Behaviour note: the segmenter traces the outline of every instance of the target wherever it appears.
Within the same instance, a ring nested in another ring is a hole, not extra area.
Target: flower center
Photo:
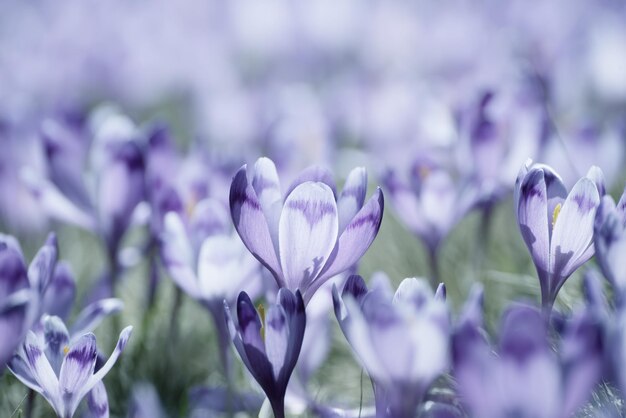
[[[561,211],[562,205],[560,202],[559,205],[558,203],[554,209],[554,210],[552,218],[552,227],[554,228],[555,225],[559,215]]]
[[[69,350],[69,346],[64,346],[63,348],[63,352],[64,356],[67,355],[70,349]]]

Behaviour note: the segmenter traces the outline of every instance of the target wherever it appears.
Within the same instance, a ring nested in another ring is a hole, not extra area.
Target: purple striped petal
[[[87,418],[109,418],[109,407],[108,398],[105,386],[102,382],[98,382],[91,391],[87,395]]]
[[[248,180],[246,174],[246,168],[244,165],[237,173],[233,179],[230,190],[230,209],[234,225],[242,240],[250,252],[273,274],[279,285],[284,285],[284,281],[272,238],[270,233],[268,224],[260,203],[252,186],[248,184]]]
[[[43,330],[45,345],[45,354],[56,375],[59,375],[60,369],[66,354],[65,351],[68,347],[70,340],[68,331],[64,323],[60,318],[52,316],[48,316],[43,319]]]
[[[283,203],[280,185],[280,181],[273,161],[268,158],[259,158],[254,165],[252,185],[268,224],[271,238],[275,246],[275,251],[278,252],[277,244],[278,242],[278,226]]]
[[[280,257],[283,274],[288,288],[292,290],[299,288],[304,288],[316,278],[324,266],[337,242],[338,224],[337,206],[332,190],[324,183],[305,182],[296,187],[286,199],[279,223],[279,238]]]
[[[602,198],[606,193],[606,188],[605,184],[606,182],[604,174],[600,168],[596,166],[592,166],[589,170],[586,176],[589,179],[595,184],[599,194]]]
[[[82,336],[69,350],[62,363],[59,378],[60,389],[66,409],[70,415],[74,413],[83,396],[81,395],[82,389],[93,375],[98,354],[95,336],[90,333]]]
[[[523,238],[531,254],[534,263],[538,271],[543,295],[547,293],[547,274],[549,270],[549,253],[550,249],[549,228],[547,216],[548,210],[548,200],[546,187],[546,183],[543,170],[537,169],[532,169],[521,183],[517,210],[519,227]]]
[[[97,383],[101,381],[104,377],[112,368],[124,350],[132,333],[133,327],[128,325],[120,334],[114,351],[104,365],[94,374],[90,378],[81,389],[81,393],[76,398],[81,399],[90,391],[94,388]]]
[[[356,263],[365,253],[374,240],[378,233],[382,220],[384,209],[384,198],[381,190],[379,188],[352,220],[339,237],[333,258],[328,262],[321,275],[314,283],[311,290],[307,290],[304,297],[308,300],[314,291],[322,285],[325,280],[347,270]]]
[[[3,305],[0,309],[0,336],[3,336],[0,340],[0,370],[2,370],[6,364],[11,358],[16,349],[22,341],[27,325],[26,323],[30,297],[30,292],[23,290],[15,293],[2,301]]]
[[[30,387],[35,390],[40,389],[40,392],[59,414],[60,400],[59,383],[58,379],[46,357],[34,333],[28,332],[23,348],[24,359],[29,368],[30,374],[39,387]],[[22,376],[15,374],[24,384],[29,385],[29,380],[20,378]]]
[[[367,189],[367,173],[364,167],[357,167],[352,170],[347,177],[346,182],[337,202],[339,218],[339,232],[343,232],[346,227],[363,206],[365,200]]]
[[[263,341],[261,338],[261,329],[263,325],[255,308],[247,293],[242,291],[239,295],[237,303],[237,311],[238,325],[241,332],[241,337],[244,345],[253,347],[263,353],[265,353]]]
[[[593,242],[593,229],[596,210],[600,202],[598,191],[594,183],[586,178],[582,178],[574,187],[563,205],[554,225],[550,250],[550,271],[565,279],[592,256],[587,251]],[[552,282],[554,295],[563,282]]]
[[[289,332],[286,315],[284,309],[279,305],[274,305],[268,309],[265,326],[265,350],[268,359],[271,364],[275,379],[278,380],[281,371],[285,364],[289,338]]]

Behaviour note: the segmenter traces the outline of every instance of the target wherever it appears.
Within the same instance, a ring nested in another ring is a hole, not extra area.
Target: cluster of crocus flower
[[[623,390],[623,373],[607,371],[606,364],[623,365],[626,278],[622,278],[626,196],[616,203],[607,192],[602,171],[595,166],[569,190],[552,167],[530,161],[523,165],[513,188],[514,211],[521,235],[536,268],[541,297],[539,306],[512,304],[505,309],[497,335],[490,337],[483,319],[484,294],[478,287],[469,294],[464,311],[455,320],[443,284],[436,275],[429,279],[407,278],[394,291],[387,275],[375,274],[369,284],[356,273],[359,262],[380,232],[384,209],[383,192],[378,187],[368,200],[368,173],[361,166],[348,172],[342,191],[338,193],[332,172],[316,166],[305,169],[284,192],[275,163],[265,156],[235,172],[229,189],[206,181],[202,163],[195,165],[188,176],[169,177],[157,168],[185,165],[169,141],[169,134],[158,126],[145,135],[143,143],[127,138],[128,130],[113,127],[103,145],[105,158],[93,165],[112,168],[103,172],[104,196],[117,195],[118,201],[99,203],[98,210],[111,209],[101,223],[81,225],[96,228],[110,257],[120,258],[121,241],[144,199],[151,212],[140,221],[148,235],[143,255],[149,255],[149,275],[163,268],[179,290],[205,307],[213,321],[227,387],[197,387],[189,393],[195,414],[249,412],[260,407],[259,397],[237,388],[230,355],[232,346],[262,391],[276,418],[307,408],[321,416],[354,416],[344,405],[325,405],[306,392],[310,377],[328,352],[327,330],[330,307],[354,357],[371,379],[374,399],[371,414],[380,417],[448,417],[497,418],[505,416],[564,418],[577,413],[589,400],[599,381],[610,380]],[[97,418],[109,416],[108,392],[102,380],[117,361],[128,342],[133,327],[123,329],[111,356],[104,362],[92,331],[105,317],[122,309],[121,300],[98,297],[68,323],[76,297],[76,283],[68,263],[58,261],[57,237],[52,233],[27,268],[17,239],[0,235],[0,331],[7,336],[0,346],[0,362],[24,385],[43,396],[60,418],[73,418],[85,398],[85,412]],[[447,234],[470,210],[481,205],[494,205],[501,194],[475,175],[464,177],[436,159],[424,158],[415,163],[408,184],[391,172],[384,177],[396,213],[425,243],[434,261]],[[569,315],[554,307],[562,285],[595,254],[601,271],[613,288],[614,304],[607,303],[594,271],[588,270],[584,280],[585,306]],[[35,194],[62,214],[78,189],[63,179],[63,169],[76,169],[54,160],[72,147],[51,150],[51,181],[25,176]],[[129,411],[136,416],[165,414],[151,385],[138,385]],[[124,156],[141,161],[139,173]],[[76,219],[100,219],[86,211]],[[126,199],[130,189],[141,190],[141,195]],[[474,132],[483,139],[491,141],[490,132]],[[173,312],[171,322],[179,321],[178,311]]]

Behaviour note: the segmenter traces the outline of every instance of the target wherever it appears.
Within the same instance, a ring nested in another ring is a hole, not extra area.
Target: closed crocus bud
[[[354,275],[347,280],[341,296],[335,287],[333,294],[335,312],[345,336],[356,355],[371,377],[376,400],[376,417],[414,417],[418,407],[431,383],[448,368],[448,349],[449,327],[448,313],[444,301],[434,296],[427,281],[413,278],[404,280],[394,295],[389,294],[382,284],[370,291],[361,277]]]
[[[0,336],[0,371],[3,369],[15,350],[22,341],[27,328],[27,316],[30,299],[30,288],[24,261],[16,241],[11,237],[0,234]]]
[[[618,297],[622,297],[626,289],[626,191],[617,205],[609,195],[603,197],[596,214],[594,228],[594,239],[596,259],[604,275],[615,289]]]
[[[594,253],[593,240],[594,220],[600,201],[599,189],[603,189],[603,185],[599,182],[601,178],[597,168],[592,168],[587,176],[580,179],[568,194],[559,176],[550,167],[543,165],[531,165],[529,161],[521,170],[516,184],[515,199],[515,209],[521,234],[530,252],[538,274],[541,289],[542,305],[546,316],[550,314],[559,290],[572,273],[592,257]]]
[[[377,235],[383,217],[383,194],[378,188],[372,197],[366,201],[367,177],[364,168],[356,168],[349,174],[342,192],[337,197],[331,173],[316,166],[302,172],[283,196],[274,162],[266,158],[260,158],[252,170],[242,167],[234,177],[230,191],[230,209],[235,228],[249,250],[272,274],[280,287],[285,287],[293,291],[300,289],[307,304],[317,289],[330,278],[349,269],[362,257]]]
[[[46,317],[43,326],[43,339],[30,330],[27,335],[26,340],[9,363],[9,369],[21,382],[44,397],[55,411],[59,418],[72,418],[82,399],[93,390],[89,400],[89,408],[100,412],[105,406],[106,394],[102,392],[104,388],[98,386],[116,362],[124,349],[132,332],[132,327],[128,327],[122,331],[113,353],[105,363],[95,371],[98,355],[95,334],[89,333],[70,339],[70,335],[62,320],[57,317]],[[102,412],[99,416],[107,416]],[[108,412],[108,401],[106,407]]]
[[[285,418],[284,399],[288,383],[299,356],[303,341],[306,323],[305,306],[299,289],[294,295],[290,290],[283,288],[278,291],[277,304],[271,305],[267,311],[261,308],[258,312],[249,297],[244,291],[240,293],[237,303],[237,325],[233,320],[227,303],[225,309],[231,335],[235,347],[244,364],[264,391],[270,402],[276,418]]]

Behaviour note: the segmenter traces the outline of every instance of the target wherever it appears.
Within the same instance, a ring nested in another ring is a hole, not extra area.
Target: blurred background
[[[208,194],[227,203],[230,178],[241,165],[266,155],[274,160],[285,185],[307,166],[315,163],[331,168],[339,185],[354,166],[367,166],[372,191],[390,171],[408,173],[425,160],[444,168],[457,184],[476,183],[491,203],[459,215],[440,249],[440,276],[447,286],[453,312],[459,308],[474,282],[483,282],[492,323],[508,300],[524,298],[537,301],[539,290],[531,260],[519,235],[512,207],[512,190],[518,170],[528,158],[553,165],[569,187],[593,165],[601,167],[614,197],[623,191],[626,136],[626,3],[621,0],[415,0],[179,0],[108,0],[3,0],[0,4],[0,223],[2,232],[17,235],[29,260],[51,230],[58,232],[62,258],[69,260],[78,279],[79,301],[85,301],[107,262],[106,250],[95,234],[51,220],[24,180],[29,175],[50,176],[49,154],[41,139],[52,129],[80,126],[89,141],[104,130],[129,129],[145,137],[157,127],[165,127],[183,161],[174,176],[185,170],[208,185]],[[136,330],[130,348],[106,382],[113,416],[124,417],[138,390],[158,394],[163,412],[175,417],[190,414],[188,395],[190,387],[221,382],[211,320],[195,302],[183,298],[177,340],[170,340],[170,313],[176,299],[173,282],[162,279],[148,320],[143,309],[149,262],[139,259],[119,283],[117,294],[126,304],[115,324],[135,324]],[[387,205],[381,231],[358,268],[364,278],[383,270],[397,284],[402,278],[432,274],[425,245],[398,220],[393,205]],[[332,318],[330,325],[331,344],[308,389],[317,399],[354,408],[371,401],[371,389]],[[0,416],[11,416],[26,391],[6,374],[0,378]],[[568,310],[579,297],[579,278],[574,277],[560,294],[558,306]],[[96,333],[105,347],[112,345],[119,329],[106,322]],[[142,240],[147,231],[137,226],[124,239],[127,248]],[[38,416],[50,416],[44,401],[36,404]],[[133,218],[141,226],[142,208],[140,204]],[[251,386],[237,363],[243,384]],[[491,144],[483,151],[480,140]]]

